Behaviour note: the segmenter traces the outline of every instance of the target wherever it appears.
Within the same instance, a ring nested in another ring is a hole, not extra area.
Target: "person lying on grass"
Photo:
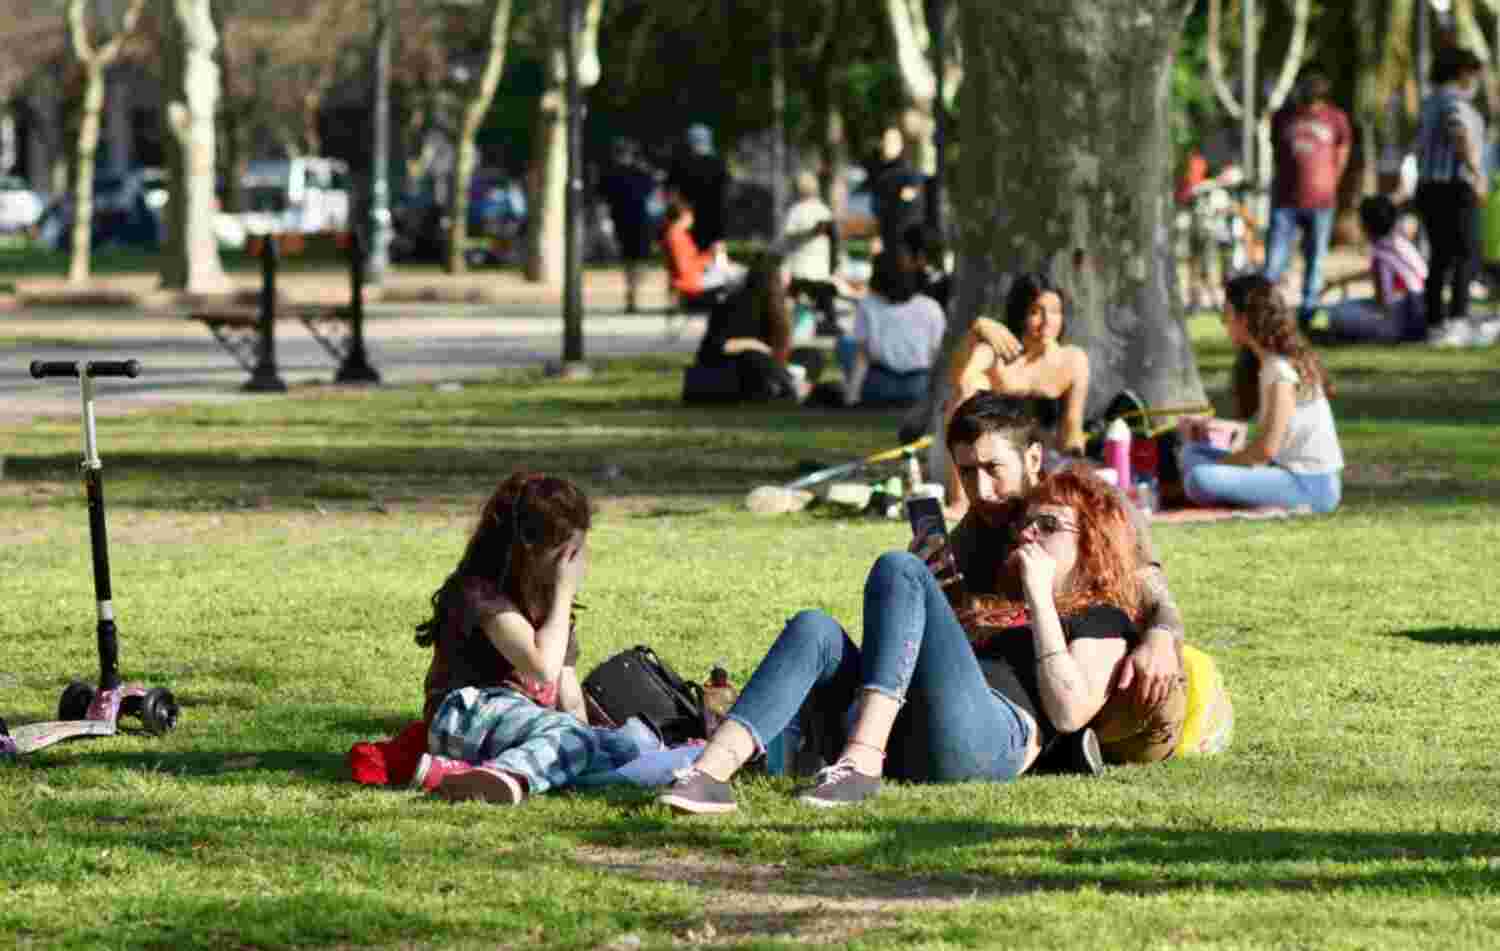
[[[1031,400],[981,391],[968,398],[953,413],[945,436],[951,463],[971,503],[965,515],[950,533],[948,546],[918,553],[941,579],[959,578],[967,595],[995,595],[996,584],[1017,543],[1015,524],[1021,498],[1042,479],[1043,437]],[[1141,635],[1113,680],[1107,719],[1095,728],[1106,762],[1151,762],[1165,757],[1175,744],[1186,710],[1186,685],[1181,654],[1185,628],[1153,544],[1148,520],[1121,491],[1110,489],[1132,524],[1141,606]]]
[[[785,728],[805,703],[815,713],[820,735],[813,740],[842,750],[833,764],[821,770],[799,800],[819,808],[852,805],[877,795],[883,776],[925,782],[1009,781],[1031,769],[1058,738],[1072,733],[1086,746],[1093,741],[1085,728],[1103,708],[1118,669],[1135,641],[1140,601],[1133,530],[1116,494],[1081,468],[1049,475],[1027,495],[1017,546],[1005,565],[1005,594],[968,607],[961,621],[928,565],[909,552],[887,552],[875,562],[864,587],[864,643],[857,647],[834,619],[821,611],[805,610],[792,617],[695,763],[682,771],[657,801],[681,813],[722,814],[737,809],[730,778]]]
[[[977,318],[955,352],[949,371],[949,398],[944,418],[949,421],[957,407],[977,391],[986,390],[1012,396],[1035,397],[1038,422],[1052,450],[1081,455],[1085,450],[1084,410],[1088,395],[1090,375],[1088,356],[1080,346],[1060,343],[1064,328],[1064,312],[1061,291],[1044,273],[1027,273],[1016,277],[1007,295],[1004,323],[985,317]],[[946,487],[950,510],[961,514],[965,501],[960,481],[950,471]]]
[[[1223,322],[1231,342],[1251,354],[1258,369],[1254,393],[1240,395],[1239,402],[1255,406],[1255,436],[1239,448],[1232,450],[1210,444],[1211,426],[1222,421],[1186,418],[1178,425],[1182,438],[1179,457],[1185,495],[1199,505],[1306,507],[1321,513],[1332,512],[1340,503],[1344,460],[1328,398],[1333,392],[1332,382],[1317,355],[1299,331],[1296,317],[1273,284],[1261,274],[1246,274],[1226,282]]]
[[[424,682],[429,752],[419,762],[411,784],[450,800],[479,799],[509,804],[570,783],[585,773],[617,768],[636,756],[636,746],[616,734],[589,728],[575,667],[578,650],[574,612],[588,564],[587,534],[592,520],[588,500],[576,485],[560,478],[517,472],[501,483],[486,504],[458,565],[432,597],[432,616],[417,627],[417,644],[433,648],[433,658]]]

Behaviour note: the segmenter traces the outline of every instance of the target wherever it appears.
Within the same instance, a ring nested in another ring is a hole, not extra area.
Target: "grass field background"
[[[113,577],[125,675],[173,689],[184,708],[178,730],[160,739],[133,735],[56,747],[0,769],[0,933],[22,947],[130,948],[795,946],[850,942],[862,947],[1321,948],[1492,947],[1500,930],[1500,744],[1493,724],[1500,690],[1500,352],[1415,348],[1329,351],[1348,469],[1345,507],[1334,517],[1160,527],[1155,536],[1193,641],[1219,659],[1236,701],[1236,741],[1225,756],[1111,771],[1103,778],[1029,777],[1010,785],[891,786],[872,807],[828,815],[795,805],[783,780],[741,780],[741,812],[720,821],[674,819],[632,788],[547,796],[516,810],[444,803],[347,782],[343,758],[352,742],[392,733],[417,714],[426,655],[410,639],[431,592],[455,562],[479,503],[502,475],[521,466],[569,474],[587,487],[600,507],[580,629],[584,670],[622,647],[648,642],[688,677],[722,661],[741,685],[788,616],[802,607],[826,608],[858,635],[860,583],[874,556],[907,540],[904,523],[807,514],[759,519],[739,507],[747,488],[792,477],[800,460],[837,461],[893,444],[896,420],[879,414],[771,409],[692,411],[679,406],[680,360],[613,363],[589,383],[560,384],[520,371],[444,393],[427,386],[363,392],[307,387],[290,397],[101,420]],[[92,597],[73,390],[57,388],[59,417],[0,432],[0,714],[14,723],[50,718],[68,679],[95,676]],[[1212,320],[1193,326],[1210,393],[1223,394],[1230,352]]]

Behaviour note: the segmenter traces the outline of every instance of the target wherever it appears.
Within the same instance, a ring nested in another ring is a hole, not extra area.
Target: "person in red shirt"
[[[667,208],[662,238],[672,292],[677,295],[684,309],[709,311],[722,295],[720,291],[735,278],[736,271],[729,263],[721,241],[705,249],[699,249],[691,233],[696,218],[692,206],[675,200]]]
[[[1312,74],[1304,78],[1297,106],[1278,112],[1273,121],[1274,170],[1265,277],[1279,283],[1289,263],[1293,238],[1300,230],[1305,267],[1299,321],[1305,327],[1316,308],[1322,289],[1322,265],[1327,251],[1337,203],[1338,186],[1351,152],[1352,130],[1347,115],[1330,102],[1331,85],[1324,75]]]

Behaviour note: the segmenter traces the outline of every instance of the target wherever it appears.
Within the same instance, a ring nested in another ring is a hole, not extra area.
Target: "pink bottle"
[[[1121,490],[1128,493],[1132,484],[1130,455],[1131,437],[1129,426],[1121,419],[1117,418],[1112,421],[1107,429],[1103,445],[1103,459],[1106,466],[1117,473],[1117,484]]]

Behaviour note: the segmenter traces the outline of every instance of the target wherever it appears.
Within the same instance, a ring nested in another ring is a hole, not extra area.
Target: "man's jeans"
[[[1303,209],[1292,207],[1276,207],[1272,209],[1269,229],[1265,276],[1274,283],[1279,282],[1290,261],[1292,241],[1296,231],[1301,230],[1305,269],[1299,318],[1305,325],[1318,305],[1323,285],[1322,269],[1330,239],[1335,209]]]
[[[911,553],[891,552],[879,557],[868,576],[864,594],[864,648],[856,647],[835,620],[821,611],[805,610],[793,616],[751,678],[727,717],[747,727],[761,750],[788,726],[806,698],[813,714],[829,735],[820,738],[824,749],[841,751],[863,690],[871,690],[905,702],[887,746],[886,776],[917,781],[1011,780],[1022,771],[1032,731],[1022,709],[990,689],[963,629],[928,567]]]

